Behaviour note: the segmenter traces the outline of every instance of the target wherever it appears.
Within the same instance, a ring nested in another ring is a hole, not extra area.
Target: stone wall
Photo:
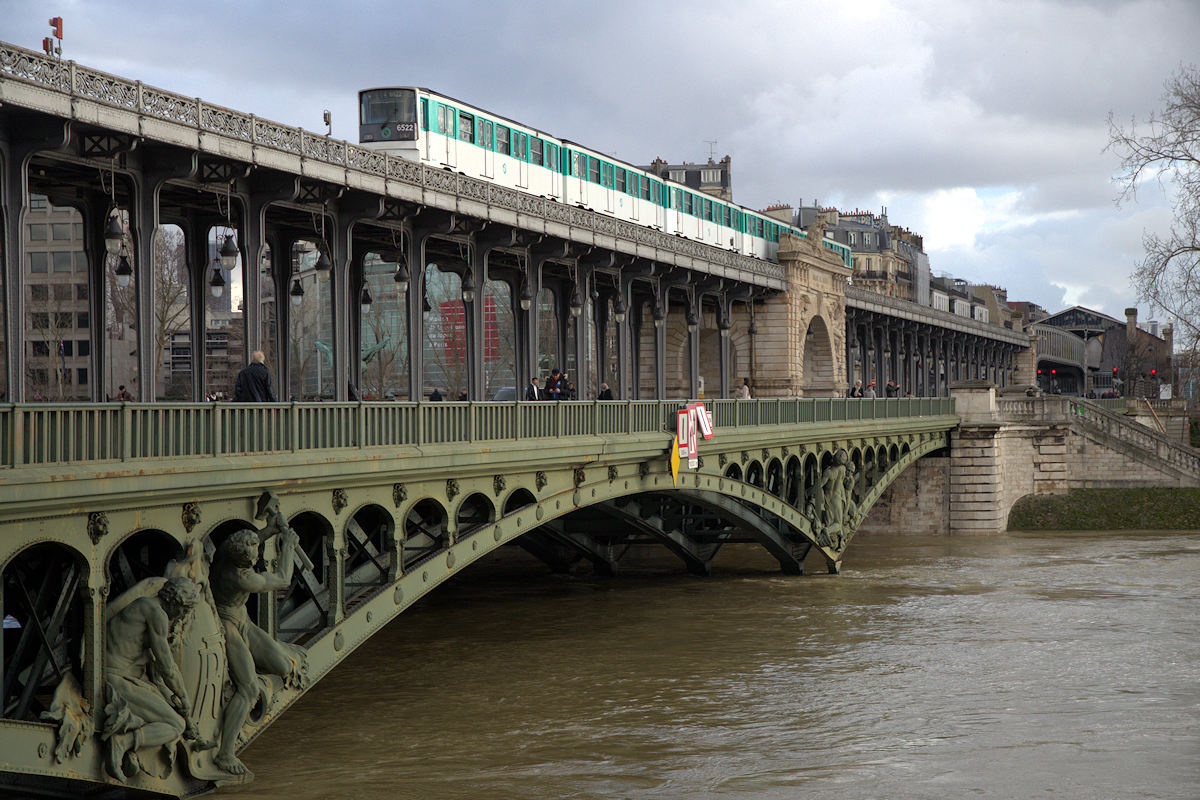
[[[857,535],[866,535],[882,533],[899,534],[949,534],[949,503],[950,457],[931,455],[921,459],[902,473],[887,489],[871,509],[859,528]]]
[[[1073,489],[1194,486],[1200,484],[1200,472],[1190,474],[1179,466],[1165,461],[1155,451],[1072,421],[1060,398],[1028,400],[1030,409],[1039,408],[1042,419],[1006,419],[997,408],[994,386],[974,382],[953,388],[962,425],[951,433],[949,456],[927,456],[902,474],[882,495],[859,528],[859,533],[924,533],[991,534],[1007,530],[1009,514],[1018,500],[1029,495],[1062,495]]]

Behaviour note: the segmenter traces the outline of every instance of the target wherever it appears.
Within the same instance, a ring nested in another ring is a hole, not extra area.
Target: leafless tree
[[[1161,110],[1153,114],[1140,125],[1133,119],[1126,126],[1109,115],[1109,148],[1121,157],[1122,172],[1118,177],[1120,188],[1118,202],[1134,200],[1140,185],[1154,178],[1168,191],[1173,188],[1173,224],[1166,236],[1148,232],[1142,236],[1146,255],[1133,272],[1133,283],[1142,298],[1165,311],[1176,320],[1176,336],[1186,350],[1194,350],[1200,341],[1200,68],[1184,66],[1166,81]]]
[[[154,281],[154,307],[149,341],[139,337],[139,347],[150,347],[155,355],[151,375],[143,377],[150,381],[151,386],[157,387],[158,370],[161,368],[164,354],[176,333],[189,327],[190,313],[188,294],[188,274],[185,259],[184,236],[176,226],[162,226],[154,240],[153,261],[149,271],[150,279]],[[136,306],[137,302],[136,281],[148,272],[135,268],[135,278],[125,287],[118,286],[114,272],[120,260],[110,258],[107,268],[108,275],[106,299],[110,323],[119,323],[135,329],[137,320]],[[203,347],[205,343],[193,343],[193,346]]]

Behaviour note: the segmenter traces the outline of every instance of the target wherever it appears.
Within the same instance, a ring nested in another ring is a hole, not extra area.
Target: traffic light
[[[1157,375],[1156,374],[1156,369],[1153,369],[1152,367],[1151,374],[1153,376]]]
[[[1057,371],[1056,369],[1052,369],[1051,372],[1052,376],[1054,373],[1055,375]]]
[[[1115,375],[1118,371],[1117,367],[1114,366],[1112,369],[1113,374]]]
[[[1042,374],[1042,369],[1038,368],[1040,369],[1037,369],[1037,374],[1040,375]]]
[[[53,30],[53,34],[56,39],[63,39],[63,17],[55,17],[48,20],[48,23]]]

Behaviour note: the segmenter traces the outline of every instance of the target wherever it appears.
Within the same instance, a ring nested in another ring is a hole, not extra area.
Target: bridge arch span
[[[802,375],[804,379],[804,394],[808,397],[834,397],[840,394],[840,388],[835,383],[835,361],[832,338],[829,326],[824,318],[818,314],[811,318],[804,338]]]

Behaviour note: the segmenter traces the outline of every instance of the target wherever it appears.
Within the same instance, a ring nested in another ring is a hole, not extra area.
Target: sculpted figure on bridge
[[[245,529],[233,533],[218,548],[211,571],[211,585],[217,612],[224,630],[228,668],[234,692],[223,711],[220,748],[213,762],[226,772],[239,775],[246,773],[246,768],[235,756],[239,735],[254,702],[264,690],[257,673],[279,676],[287,686],[302,688],[306,681],[307,664],[303,650],[280,643],[248,619],[246,604],[251,594],[287,589],[291,584],[295,551],[299,546],[298,538],[281,513],[272,495],[265,495],[260,502],[260,514],[267,516],[267,525],[260,531]],[[277,533],[280,537],[278,566],[271,572],[259,572],[255,568],[260,556],[260,540]]]
[[[199,585],[184,577],[168,578],[150,578],[137,584],[114,601],[107,610],[105,662],[106,697],[105,724],[100,736],[108,742],[106,767],[113,777],[124,781],[140,772],[152,772],[145,759],[155,756],[154,748],[163,748],[168,770],[173,760],[172,745],[184,735],[202,749],[213,745],[202,741],[189,719],[191,704],[184,680],[171,649],[170,641],[187,622],[192,610],[203,599]]]
[[[817,488],[819,502],[809,505],[808,512],[819,545],[841,551],[845,547],[857,518],[857,506],[851,493],[854,483],[854,469],[845,450],[840,448],[834,456],[833,461],[822,473]]]

